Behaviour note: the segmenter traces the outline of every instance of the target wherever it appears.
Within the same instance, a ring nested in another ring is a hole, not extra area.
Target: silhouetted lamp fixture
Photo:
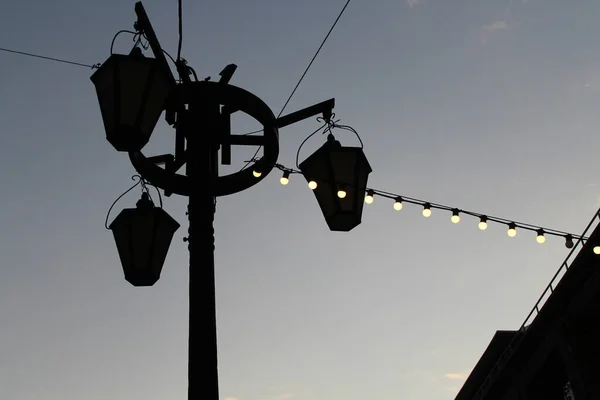
[[[432,214],[431,208],[431,204],[429,203],[425,203],[423,208],[422,215],[427,218],[431,216]]]
[[[154,206],[147,193],[143,192],[141,199],[136,203],[136,208],[124,209],[109,226],[113,233],[126,280],[135,286],[151,286],[158,281],[174,234],[180,225],[161,208]]]
[[[342,146],[332,134],[328,134],[326,143],[301,163],[299,167],[309,186],[313,191],[330,230],[335,231],[349,231],[361,223],[365,194],[368,176],[373,171],[363,152],[362,148]]]
[[[139,151],[147,144],[164,108],[166,100],[172,85],[165,71],[156,59],[144,57],[139,48],[135,47],[129,55],[112,54],[90,78],[95,86],[106,133],[106,137],[116,150],[125,152]]]

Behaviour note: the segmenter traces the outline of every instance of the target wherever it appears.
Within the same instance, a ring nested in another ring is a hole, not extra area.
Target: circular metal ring
[[[270,173],[277,161],[279,153],[279,142],[277,120],[271,109],[259,98],[248,91],[232,85],[215,82],[202,81],[179,85],[175,88],[172,99],[179,103],[188,104],[206,100],[246,113],[263,125],[264,143],[264,155],[260,162],[262,175],[256,179],[251,169],[245,169],[232,174],[216,177],[214,190],[215,196],[229,195],[245,190],[261,181]],[[137,172],[150,182],[166,191],[185,196],[189,196],[193,190],[193,184],[187,176],[167,171],[146,158],[142,152],[130,152],[129,156],[132,163]]]

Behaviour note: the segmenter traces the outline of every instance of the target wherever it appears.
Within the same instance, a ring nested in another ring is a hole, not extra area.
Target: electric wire
[[[306,68],[280,111],[277,118],[281,116],[284,111],[294,95],[319,54],[321,50],[327,41],[329,37],[339,21],[341,17],[344,13],[351,0],[347,0],[330,29],[323,40]]]
[[[284,111],[295,94],[303,80],[312,66],[314,62],[320,53],[321,50],[324,46],[349,4],[351,0],[347,0],[345,4],[339,13],[337,17],[324,38],[312,58],[294,87],[280,111],[277,118],[281,117]],[[263,146],[259,146],[251,159],[255,159],[262,147]],[[241,171],[247,168],[250,163],[246,163],[240,170]]]
[[[180,61],[181,59],[182,44],[183,36],[182,5],[182,0],[178,0],[178,27],[179,35],[178,46],[177,57],[177,61]]]
[[[53,57],[44,56],[32,53],[14,50],[0,47],[0,51],[21,55],[57,62],[67,64],[84,67],[91,69],[96,69],[100,67],[102,63],[90,64],[86,64],[57,58]]]

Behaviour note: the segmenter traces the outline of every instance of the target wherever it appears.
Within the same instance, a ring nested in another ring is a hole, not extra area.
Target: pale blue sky
[[[391,202],[381,198],[365,208],[363,224],[349,234],[329,232],[312,193],[298,176],[284,188],[276,173],[243,194],[220,199],[216,219],[218,320],[221,399],[272,400],[452,399],[463,382],[462,378],[474,365],[497,329],[517,329],[567,253],[560,237],[538,246],[533,233],[521,232],[511,240],[500,225],[480,233],[475,220],[464,217],[459,225],[450,224],[449,214],[437,211],[427,221],[414,206],[394,213]],[[335,96],[337,116],[361,133],[372,169],[371,187],[479,212],[580,233],[598,205],[598,170],[600,82],[599,27],[600,2],[592,0],[409,0],[353,0],[288,108],[289,112]],[[114,199],[131,184],[132,168],[126,156],[115,152],[106,141],[90,71],[82,68],[0,52],[0,183],[3,205],[0,216],[0,398],[8,400],[184,399],[187,395],[187,251],[181,228],[174,240],[160,281],[152,288],[134,289],[124,280],[112,236],[103,226],[106,211]],[[227,63],[239,65],[232,83],[256,93],[277,113],[345,1],[235,0],[184,1],[184,56],[201,76],[216,76]],[[0,46],[91,64],[106,60],[114,32],[132,27],[134,1],[9,0],[0,3]],[[177,1],[146,0],[144,4],[166,50],[177,52]],[[317,125],[314,120],[281,130],[281,163],[292,167],[297,146]],[[155,154],[172,150],[170,129],[162,121],[147,151]],[[186,228],[185,199],[173,197],[165,201],[166,210]],[[119,202],[116,211],[136,203],[137,191]],[[117,41],[116,51],[128,52],[131,43],[125,35]],[[319,136],[304,146],[304,157],[323,142]],[[256,125],[240,119],[234,128],[251,131]],[[250,154],[235,150],[236,167]],[[355,145],[352,135],[338,135],[344,144]]]

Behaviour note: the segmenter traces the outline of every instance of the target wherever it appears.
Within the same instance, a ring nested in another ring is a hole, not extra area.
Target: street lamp
[[[112,54],[90,78],[95,85],[107,139],[116,150],[125,152],[132,151],[139,151],[147,144],[164,108],[166,100],[172,85],[159,61],[155,59],[144,57],[139,48],[135,47],[129,55]]]
[[[316,186],[313,191],[330,230],[335,231],[349,231],[361,223],[361,219],[368,176],[372,171],[361,147],[345,147],[329,133],[326,143],[300,164],[299,167],[307,182],[316,182]]]
[[[234,194],[250,188],[267,177],[277,163],[279,152],[279,129],[317,115],[330,122],[335,101],[331,99],[281,117],[275,117],[271,109],[259,98],[246,90],[229,84],[236,67],[233,63],[225,67],[218,82],[208,80],[192,82],[188,73],[190,69],[182,59],[176,60],[180,83],[176,82],[142,4],[138,2],[134,5],[138,19],[134,26],[138,35],[147,39],[155,58],[145,58],[135,48],[129,56],[112,55],[91,78],[96,87],[107,139],[119,151],[127,151],[131,162],[143,181],[163,190],[166,196],[176,194],[188,197],[189,234],[187,238],[190,261],[189,296],[189,332],[188,399],[218,400],[217,345],[214,256],[214,220],[216,197]],[[172,237],[179,225],[160,208],[154,207],[145,195],[135,209],[124,210],[111,225],[127,280],[137,286],[152,285],[157,281]],[[337,165],[335,174],[324,178],[347,180],[358,189],[351,189],[350,203],[344,203],[342,213],[327,213],[329,226],[348,230],[360,223],[364,185],[370,169],[361,149],[343,148],[324,149],[323,157],[330,158],[330,165]],[[175,153],[146,157],[141,151],[149,139],[163,110],[168,124],[175,127]],[[231,164],[231,145],[246,146],[260,146],[263,150],[262,158],[251,167],[228,175],[219,175],[219,164]],[[242,111],[263,125],[263,135],[231,135],[231,115]],[[317,180],[323,178],[317,166],[308,161],[307,167]],[[352,180],[341,170],[347,167],[355,168],[360,177]],[[323,167],[326,160],[318,156],[313,159]],[[185,174],[177,173],[185,165]]]
[[[136,204],[136,208],[124,209],[109,226],[113,233],[126,280],[135,286],[151,286],[158,281],[172,239],[180,224],[171,217],[161,208],[155,207],[146,192]]]

